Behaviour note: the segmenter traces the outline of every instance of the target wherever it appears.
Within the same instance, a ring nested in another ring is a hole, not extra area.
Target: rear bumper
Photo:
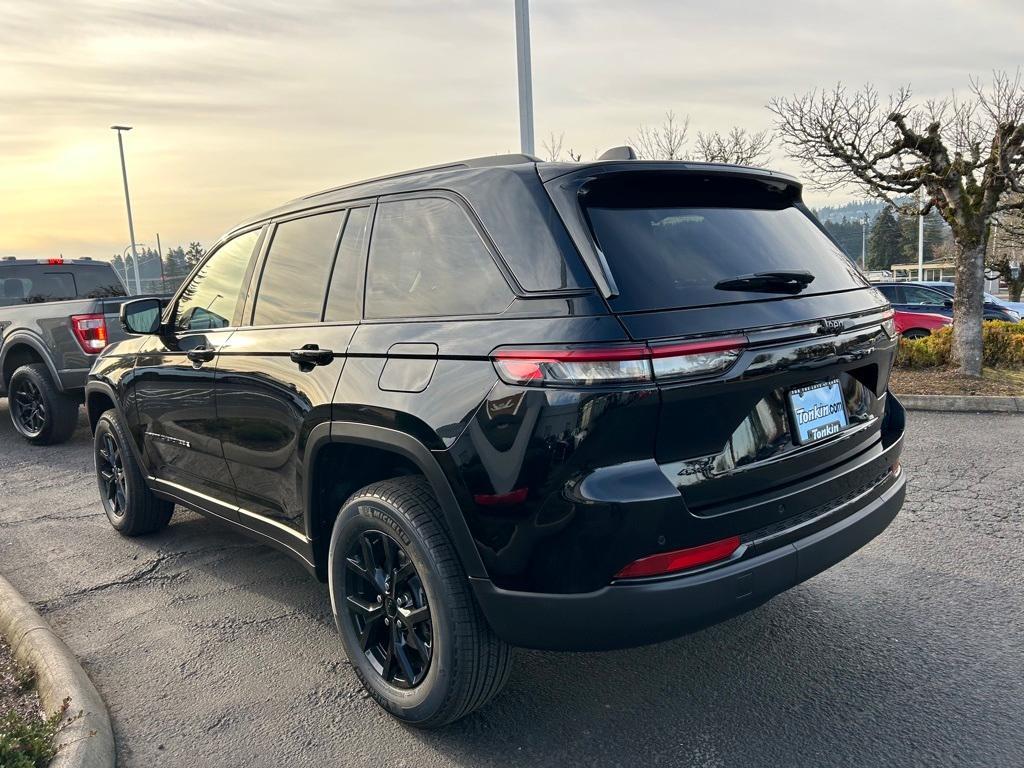
[[[868,543],[891,523],[904,502],[906,479],[899,468],[869,494],[870,500],[858,499],[849,505],[861,507],[848,514],[836,509],[838,522],[760,554],[690,575],[631,583],[614,583],[599,590],[581,594],[528,593],[500,589],[487,579],[470,579],[483,612],[497,635],[514,645],[549,650],[602,650],[629,647],[666,640],[706,627],[753,608],[835,564]]]

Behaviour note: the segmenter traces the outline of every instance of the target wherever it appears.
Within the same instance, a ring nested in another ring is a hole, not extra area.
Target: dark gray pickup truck
[[[63,442],[71,436],[77,424],[78,408],[82,401],[86,376],[97,354],[108,344],[126,337],[117,319],[126,295],[124,286],[110,264],[89,259],[26,260],[9,257],[0,261],[0,396],[7,395],[12,421],[17,431],[31,443],[43,445]]]

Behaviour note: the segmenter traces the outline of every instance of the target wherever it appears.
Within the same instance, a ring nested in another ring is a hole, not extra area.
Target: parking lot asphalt
[[[844,562],[751,613],[679,640],[634,650],[599,654],[518,653],[506,692],[484,710],[440,732],[424,733],[398,726],[365,697],[335,636],[326,589],[286,556],[179,507],[168,530],[136,541],[118,537],[103,517],[92,472],[91,440],[84,419],[70,443],[52,448],[29,447],[12,430],[5,400],[0,400],[0,571],[40,609],[76,653],[109,705],[121,766],[738,766],[1023,765],[1024,750],[1024,416],[912,413],[903,465],[911,478],[907,504],[885,534]]]

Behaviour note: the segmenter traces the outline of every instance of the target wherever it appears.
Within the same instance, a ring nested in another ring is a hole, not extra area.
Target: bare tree
[[[981,375],[984,260],[992,218],[1002,212],[1024,208],[1022,201],[1006,197],[1008,192],[1024,193],[1024,92],[1020,74],[994,73],[990,85],[971,79],[969,96],[927,101],[915,106],[909,86],[901,89],[883,105],[876,90],[869,85],[853,94],[840,84],[833,89],[774,99],[767,105],[776,117],[778,132],[788,153],[803,164],[812,180],[824,188],[836,188],[852,184],[890,204],[923,190],[923,204],[898,205],[903,212],[925,215],[935,206],[952,230],[957,250],[955,261],[957,290],[954,300],[954,356],[963,374]]]
[[[554,162],[561,160],[564,141],[564,131],[557,135],[552,131],[549,135],[548,139],[542,142],[542,149],[547,160]]]
[[[638,158],[650,160],[677,160],[684,159],[683,148],[686,143],[689,121],[689,116],[684,116],[682,123],[678,123],[674,112],[670,111],[665,114],[665,119],[660,127],[651,127],[643,124],[639,127],[635,138],[627,138],[626,143],[634,147]]]
[[[993,224],[990,235],[988,251],[985,262],[987,269],[997,274],[1007,284],[1011,301],[1019,302],[1024,291],[1024,210],[1008,210],[998,215]]]
[[[716,132],[706,133],[698,133],[695,157],[706,162],[724,163],[753,166],[763,166],[770,160],[771,133],[767,130],[751,132],[739,127],[733,127],[727,135]]]

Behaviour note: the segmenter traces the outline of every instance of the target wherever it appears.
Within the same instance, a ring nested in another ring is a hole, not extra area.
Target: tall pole
[[[534,155],[534,136],[530,37],[528,0],[515,0],[516,41],[517,45],[518,84],[521,151],[525,154]]]
[[[110,127],[117,132],[124,191],[126,204],[135,277],[135,284],[136,294],[141,294],[141,284],[138,257],[134,232],[134,227],[130,199],[123,145],[122,132],[133,130],[130,126],[115,125]]]
[[[156,233],[157,248],[158,262],[160,267],[161,283],[161,289],[163,293],[166,293],[166,282],[165,277],[162,251],[159,233]]]
[[[861,263],[862,271],[866,271],[866,239],[867,219],[867,215],[865,212],[862,216],[862,242]]]
[[[920,210],[923,210],[923,192],[920,196],[921,200],[921,205],[919,209],[918,246],[918,282],[923,281],[924,247],[924,216],[920,214]]]

